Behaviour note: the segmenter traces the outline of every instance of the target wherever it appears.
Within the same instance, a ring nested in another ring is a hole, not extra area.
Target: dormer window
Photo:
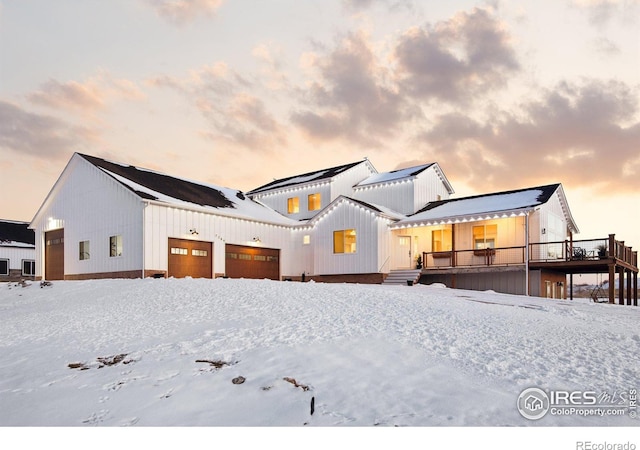
[[[290,214],[294,214],[299,212],[299,197],[291,197],[293,198],[288,198],[287,202],[288,208],[288,213]]]
[[[321,208],[321,195],[320,193],[316,193],[314,194],[310,194],[308,197],[308,211],[313,211],[320,210]]]

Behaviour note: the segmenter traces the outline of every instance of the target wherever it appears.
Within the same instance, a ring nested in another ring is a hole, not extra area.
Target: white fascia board
[[[579,234],[579,230],[570,210],[568,202],[562,185],[560,184],[559,188],[556,191],[559,197],[561,205],[567,221],[567,224],[571,231],[576,234]]]
[[[497,211],[493,211],[485,213],[481,213],[455,216],[450,216],[436,217],[428,219],[420,219],[412,220],[409,218],[406,220],[402,220],[390,226],[392,229],[396,229],[420,226],[432,226],[473,222],[488,220],[494,220],[528,215],[528,213],[538,208],[535,208],[525,208]]]
[[[289,219],[290,223],[285,222],[287,221],[280,222],[260,219],[248,216],[236,215],[223,212],[223,209],[213,209],[210,207],[205,207],[187,203],[182,204],[170,203],[148,199],[142,199],[142,203],[145,204],[152,205],[181,210],[196,212],[216,216],[218,216],[262,224],[271,225],[288,228],[293,228],[306,225],[307,221],[301,222],[293,221]]]
[[[330,184],[333,178],[328,179],[324,179],[319,181],[311,181],[298,184],[295,184],[284,187],[280,187],[249,194],[246,193],[244,194],[250,198],[257,198],[269,196],[273,195],[277,195],[298,190],[301,190],[315,186],[322,186]]]

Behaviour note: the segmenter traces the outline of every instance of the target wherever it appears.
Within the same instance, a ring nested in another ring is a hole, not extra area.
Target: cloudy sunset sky
[[[575,239],[599,238],[611,233],[638,249],[640,239],[640,0],[422,1],[378,0],[55,0],[0,0],[0,178],[5,191],[0,198],[0,218],[30,221],[74,151],[246,191],[279,178],[369,158],[380,172],[437,161],[454,187],[457,197],[561,182],[581,232]]]

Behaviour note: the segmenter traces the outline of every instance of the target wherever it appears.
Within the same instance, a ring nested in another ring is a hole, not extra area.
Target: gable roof
[[[422,165],[381,173],[374,174],[357,184],[356,186],[361,186],[391,182],[416,176],[434,164],[434,162]]]
[[[373,174],[360,182],[354,187],[356,189],[373,185],[390,183],[412,178],[418,175],[428,169],[433,168],[441,179],[450,194],[454,192],[454,190],[438,164],[434,162],[433,163],[429,163],[396,170],[388,172]]]
[[[178,200],[190,203],[217,208],[233,208],[234,204],[218,189],[202,184],[169,176],[158,172],[108,161],[100,158],[83,154],[78,154],[83,158],[109,175],[113,176],[125,186],[142,198],[152,200],[159,200],[159,194],[163,194]],[[122,179],[134,182],[138,187],[125,183]],[[118,175],[121,179],[114,176]]]
[[[308,220],[307,224],[312,225],[320,221],[324,217],[331,213],[340,203],[345,203],[351,206],[364,208],[370,211],[375,215],[383,217],[395,221],[405,218],[406,216],[383,206],[378,205],[343,195],[340,195],[324,208],[320,211],[312,218]]]
[[[539,206],[548,202],[556,192],[558,192],[569,228],[577,233],[577,227],[568,208],[561,184],[549,185],[502,192],[431,202],[414,214],[399,222],[398,224],[416,223],[417,222],[432,225],[442,223],[479,220],[516,215],[532,210]]]
[[[28,228],[29,224],[28,222],[5,220],[0,220],[0,246],[23,247],[33,247],[35,244],[35,234],[34,230]]]
[[[197,207],[212,210],[223,215],[246,218],[266,222],[290,225],[298,223],[285,217],[268,207],[249,198],[241,191],[179,178],[170,176],[159,172],[105,160],[101,158],[78,153],[77,155],[117,181],[121,185],[131,191],[143,200],[151,201],[186,207]]]
[[[314,182],[327,181],[340,174],[358,165],[369,161],[366,159],[360,161],[307,173],[286,178],[278,179],[250,191],[246,194],[250,195],[272,190],[280,189],[292,186]]]

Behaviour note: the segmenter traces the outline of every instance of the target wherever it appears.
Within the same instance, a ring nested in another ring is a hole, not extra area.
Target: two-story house
[[[305,280],[375,283],[392,280],[396,274],[425,283],[438,282],[457,287],[556,297],[565,297],[567,268],[559,265],[577,229],[561,184],[557,184],[463,198],[451,198],[453,189],[437,162],[379,174],[369,159],[276,180],[246,192],[184,179],[83,154],[74,154],[32,221],[31,226],[35,230],[36,276],[48,279],[76,279],[110,277],[215,277],[219,276],[253,278]]]

